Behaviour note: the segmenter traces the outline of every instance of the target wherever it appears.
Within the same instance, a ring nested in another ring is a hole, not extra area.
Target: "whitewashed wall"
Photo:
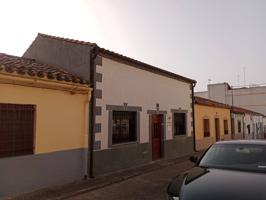
[[[140,113],[140,143],[145,143],[149,142],[149,115],[147,114],[147,110],[156,110],[156,104],[158,103],[161,111],[167,111],[166,123],[167,129],[166,136],[166,140],[172,139],[172,116],[171,109],[177,109],[188,110],[187,117],[187,135],[191,137],[192,127],[192,119],[191,115],[192,109],[191,104],[192,102],[190,84],[140,69],[102,57],[102,66],[97,66],[96,71],[103,74],[102,83],[97,83],[97,89],[102,89],[102,99],[96,99],[96,106],[102,106],[102,116],[96,116],[96,123],[102,123],[101,133],[96,133],[95,138],[96,141],[101,141],[101,149],[108,149],[108,112],[106,109],[106,105],[122,105],[126,102],[130,106],[138,106],[142,107],[142,111]]]
[[[261,139],[263,136],[263,117],[261,116],[253,116],[252,119],[254,130],[254,138],[257,139]]]
[[[243,131],[244,123],[243,125],[244,121],[244,115],[242,114],[236,114],[234,113],[233,115],[234,121],[235,137],[234,139],[243,139],[243,133],[244,129]],[[242,122],[241,123],[241,132],[238,131],[238,121]]]

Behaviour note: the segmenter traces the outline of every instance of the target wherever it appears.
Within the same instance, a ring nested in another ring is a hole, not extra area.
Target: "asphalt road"
[[[114,184],[106,187],[73,197],[69,199],[76,200],[139,200],[166,200],[166,188],[171,178],[177,175],[181,172],[191,168],[194,165],[190,162],[186,161],[181,163],[165,167],[161,169],[132,178],[119,183]]]

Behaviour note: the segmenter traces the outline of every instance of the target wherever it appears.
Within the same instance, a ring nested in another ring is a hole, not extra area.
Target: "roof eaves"
[[[222,103],[218,102],[208,99],[207,99],[201,97],[197,97],[196,95],[195,100],[195,104],[208,106],[221,108],[230,109],[230,106]]]
[[[54,80],[62,82],[71,82],[75,84],[88,85],[89,83],[85,80],[68,72],[51,65],[43,64],[32,59],[26,58],[0,53],[0,71],[11,74],[19,74],[17,75],[22,76],[37,77],[43,79],[47,79]]]
[[[263,114],[250,110],[244,108],[232,106],[232,108],[231,108],[233,113],[246,114],[256,115],[261,116],[265,116]]]

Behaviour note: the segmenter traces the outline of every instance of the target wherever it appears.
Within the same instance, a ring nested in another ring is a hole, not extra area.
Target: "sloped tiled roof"
[[[47,79],[60,81],[71,82],[81,84],[87,84],[89,83],[85,80],[66,71],[50,65],[45,64],[38,62],[33,59],[31,59],[9,55],[2,53],[0,53],[0,72],[4,70],[5,72],[10,73],[16,73],[23,76],[24,75],[28,75],[34,77],[43,78],[47,78]]]
[[[77,44],[84,45],[88,45],[97,49],[101,55],[105,56],[114,60],[128,64],[137,68],[161,75],[178,80],[180,80],[184,82],[192,83],[196,83],[196,81],[192,79],[173,73],[154,66],[148,64],[131,58],[100,47],[97,44],[93,43],[76,40],[60,37],[39,33],[38,36],[54,39]]]
[[[231,109],[233,113],[246,114],[256,115],[261,116],[265,116],[263,114],[253,111],[243,108],[233,106]]]
[[[230,106],[222,103],[218,102],[208,99],[200,97],[195,96],[195,104],[203,105],[207,106],[216,107],[230,109]]]
[[[208,99],[196,96],[195,97],[195,104],[208,106],[215,107],[231,109],[231,110],[233,113],[242,114],[248,114],[260,116],[264,116],[263,114],[253,111],[243,108],[233,106],[229,106],[229,105],[218,102]]]

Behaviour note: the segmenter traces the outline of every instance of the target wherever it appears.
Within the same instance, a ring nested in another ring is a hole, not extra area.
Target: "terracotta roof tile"
[[[53,79],[60,81],[72,82],[75,83],[83,84],[87,84],[89,83],[85,80],[80,78],[66,71],[50,65],[45,64],[38,62],[33,59],[31,59],[20,57],[0,53],[0,71],[4,70],[5,71],[9,73],[15,73],[22,75],[27,75],[35,77]]]
[[[195,96],[195,104],[208,106],[224,108],[231,109],[231,110],[233,113],[244,114],[251,114],[253,115],[264,116],[263,114],[253,111],[252,111],[244,108],[232,106],[218,102],[208,99],[200,97]]]
[[[231,109],[233,113],[246,114],[256,115],[261,116],[265,116],[263,114],[253,111],[243,108],[233,106]]]
[[[208,99],[207,99],[200,97],[195,96],[195,104],[203,105],[208,106],[223,108],[230,109],[230,106],[225,104],[221,103]]]

